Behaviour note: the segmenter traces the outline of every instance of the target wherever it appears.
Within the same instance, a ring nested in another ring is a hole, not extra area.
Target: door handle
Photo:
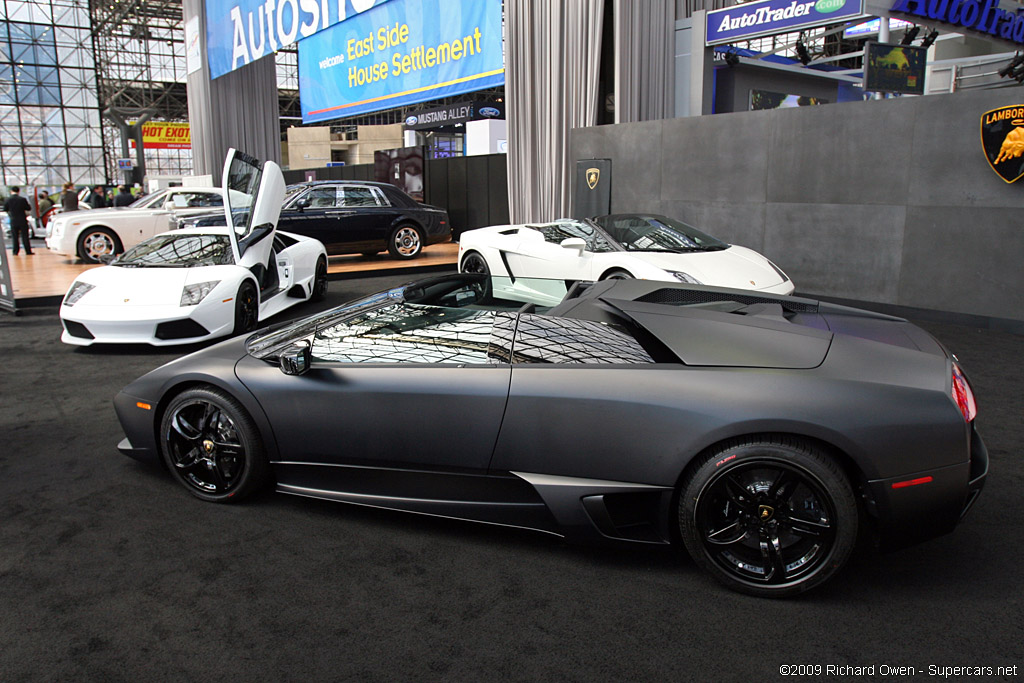
[[[347,216],[356,213],[352,211],[327,211],[324,215],[333,216]]]

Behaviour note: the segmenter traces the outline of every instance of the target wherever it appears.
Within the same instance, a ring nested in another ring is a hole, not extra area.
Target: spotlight
[[[934,43],[940,33],[936,30],[933,30],[922,40],[921,47],[928,48]]]
[[[811,57],[806,47],[802,41],[798,40],[795,45],[795,50],[801,64],[806,65],[811,62]]]
[[[1007,77],[1014,73],[1024,62],[1024,55],[1018,52],[1012,60],[1008,64],[998,71],[999,77]]]
[[[730,67],[734,67],[740,63],[740,59],[738,54],[734,50],[730,49],[725,55],[724,57],[726,64]]]
[[[915,40],[921,29],[920,26],[915,25],[909,30],[905,33],[902,39],[900,44],[905,46],[911,44]]]

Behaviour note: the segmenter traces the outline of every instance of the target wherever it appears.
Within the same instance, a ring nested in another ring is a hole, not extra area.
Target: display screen
[[[820,105],[829,103],[829,99],[768,91],[751,89],[749,93],[749,110],[759,110],[789,108]]]
[[[927,48],[916,46],[893,45],[869,41],[865,45],[864,68],[864,90],[869,91],[923,95]]]

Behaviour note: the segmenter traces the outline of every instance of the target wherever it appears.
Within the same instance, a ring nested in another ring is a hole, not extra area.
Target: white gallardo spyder
[[[230,149],[224,171],[225,193],[231,188],[231,202],[244,195],[244,206],[224,207],[229,225],[169,231],[134,246],[109,265],[83,272],[71,286],[59,309],[63,327],[62,342],[77,345],[100,343],[148,343],[155,346],[188,343],[254,330],[260,322],[302,301],[323,299],[327,286],[327,256],[324,246],[315,239],[275,231],[285,191],[283,177],[277,164],[268,161],[261,170],[257,160]]]
[[[692,283],[786,295],[793,293],[794,285],[783,271],[762,255],[744,247],[726,244],[674,219],[650,214],[620,214],[588,219],[560,219],[551,223],[495,226],[465,232],[460,236],[459,271],[489,274],[496,294],[504,294],[519,300],[548,304],[565,293],[565,283],[575,281],[594,281],[613,278],[630,278]],[[550,292],[535,291],[539,281],[547,280],[555,288]]]

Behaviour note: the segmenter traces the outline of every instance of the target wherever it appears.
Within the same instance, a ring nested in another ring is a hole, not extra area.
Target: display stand
[[[17,315],[18,312],[16,308],[14,294],[9,265],[7,249],[2,230],[0,232],[0,311],[8,312]]]

